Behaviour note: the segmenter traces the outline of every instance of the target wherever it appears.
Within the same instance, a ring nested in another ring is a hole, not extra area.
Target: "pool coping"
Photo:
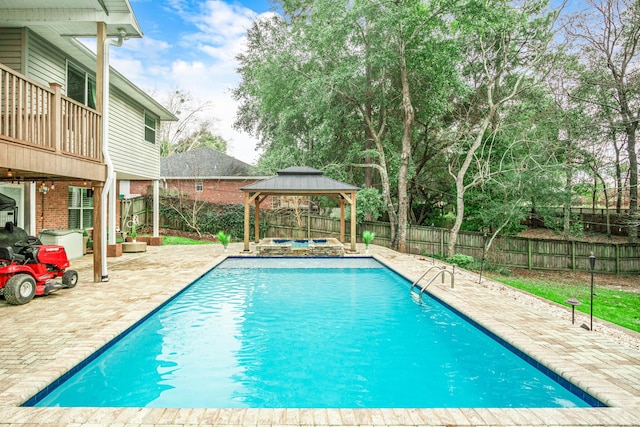
[[[571,324],[570,319],[548,318],[537,309],[501,296],[499,291],[477,284],[463,270],[456,273],[456,287],[431,286],[429,292],[516,348],[532,356],[544,366],[566,378],[611,407],[606,408],[528,409],[481,408],[329,409],[185,409],[163,408],[31,408],[18,405],[185,287],[226,257],[219,244],[203,248],[179,248],[180,252],[191,264],[169,256],[177,248],[153,247],[143,254],[126,254],[121,259],[111,261],[110,285],[90,284],[88,279],[92,273],[90,256],[71,263],[80,273],[83,286],[65,293],[37,299],[24,306],[0,305],[4,328],[0,341],[0,409],[0,425],[77,424],[109,425],[114,424],[184,425],[192,424],[229,425],[492,425],[638,425],[640,418],[640,352],[626,348],[602,336]],[[371,244],[370,251],[376,259],[410,280],[416,280],[434,260],[401,254]],[[34,327],[29,318],[38,317],[47,327]],[[67,316],[79,316],[68,319],[68,330],[56,323]],[[121,293],[135,287],[137,293],[131,297]],[[240,247],[232,244],[230,252],[242,253]],[[163,280],[172,281],[173,286],[158,286]],[[156,271],[163,265],[166,271]]]

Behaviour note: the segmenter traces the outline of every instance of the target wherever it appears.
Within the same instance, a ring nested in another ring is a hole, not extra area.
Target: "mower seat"
[[[0,247],[0,259],[6,260],[11,262],[15,261],[20,262],[24,262],[26,258],[25,259],[25,255],[17,254],[14,252],[12,247]]]

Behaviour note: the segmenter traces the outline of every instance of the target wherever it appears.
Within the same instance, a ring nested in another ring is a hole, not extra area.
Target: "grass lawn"
[[[640,332],[640,293],[629,292],[600,287],[594,282],[593,316],[635,331]],[[582,285],[577,285],[573,283],[564,283],[557,280],[551,281],[547,279],[515,277],[508,277],[496,275],[492,275],[492,279],[554,302],[569,306],[564,302],[571,298],[575,298],[583,304],[575,309],[589,315],[590,311],[590,283]]]
[[[214,244],[210,241],[199,240],[183,237],[175,236],[163,236],[162,245],[201,245]]]

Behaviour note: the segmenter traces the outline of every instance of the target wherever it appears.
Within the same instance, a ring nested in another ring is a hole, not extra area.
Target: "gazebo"
[[[244,202],[244,251],[249,251],[250,217],[250,204],[255,202],[255,242],[258,243],[260,226],[259,214],[260,204],[269,196],[317,196],[321,195],[335,198],[338,202],[340,207],[340,241],[344,243],[345,237],[345,202],[351,205],[350,236],[350,251],[356,251],[356,193],[360,188],[324,176],[322,171],[309,167],[291,167],[278,171],[277,176],[240,188],[245,193]]]

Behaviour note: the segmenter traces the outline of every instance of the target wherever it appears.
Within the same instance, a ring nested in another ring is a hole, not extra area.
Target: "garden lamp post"
[[[591,280],[590,303],[590,330],[593,331],[593,307],[594,285],[594,274],[595,262],[596,258],[594,254],[593,255],[593,251],[589,257],[589,262],[591,274]]]
[[[486,245],[487,240],[488,236],[487,233],[484,233],[483,236],[483,245],[482,252],[481,267],[480,272],[479,279],[478,283],[480,284],[481,282],[484,264],[485,259]]]

